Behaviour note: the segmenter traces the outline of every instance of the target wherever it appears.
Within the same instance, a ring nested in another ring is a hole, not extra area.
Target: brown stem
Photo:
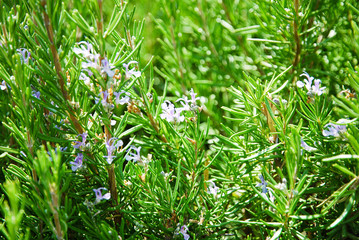
[[[81,125],[77,119],[74,111],[70,105],[69,106],[68,102],[70,99],[70,97],[65,87],[65,83],[62,72],[62,68],[60,62],[59,56],[54,42],[54,37],[52,25],[51,25],[49,17],[44,9],[43,14],[48,37],[50,42],[50,47],[53,58],[56,71],[58,78],[61,91],[64,98],[67,104],[68,109],[67,113],[69,116],[74,126],[78,133],[83,133],[84,131]],[[46,1],[44,0],[43,0],[41,4],[45,10],[46,4]]]
[[[149,109],[147,112],[147,115],[149,119],[152,126],[158,134],[160,133],[158,124],[155,121],[153,117],[149,112]],[[161,140],[165,143],[168,143],[168,141],[164,135],[162,135],[160,136]]]
[[[57,239],[61,240],[64,239],[63,236],[58,212],[59,206],[59,205],[56,188],[54,186],[50,186],[52,204],[50,206],[53,213],[54,218],[56,235]]]
[[[7,33],[6,28],[4,24],[2,24],[2,28],[4,37],[4,43],[7,47],[8,44],[7,39]]]
[[[131,35],[129,30],[127,30],[126,33],[127,39],[131,49],[132,49],[133,51],[134,47],[132,43],[132,40]]]
[[[109,187],[111,195],[112,200],[112,206],[114,207],[118,206],[118,195],[117,190],[115,173],[114,168],[114,164],[111,164],[110,168],[108,168],[109,182]],[[116,210],[114,210],[113,213],[114,221],[117,227],[120,227],[121,225],[121,218],[122,216],[118,209]]]
[[[102,4],[102,0],[98,0],[98,3],[100,15],[100,19],[97,19],[97,28],[100,35],[101,37],[103,33],[103,19]]]

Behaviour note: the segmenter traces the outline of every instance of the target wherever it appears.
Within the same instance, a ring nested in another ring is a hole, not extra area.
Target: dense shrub
[[[252,1],[226,0],[136,1],[129,3],[122,0],[47,1],[43,0],[15,1],[3,1],[0,13],[0,90],[1,232],[3,239],[357,239],[359,235],[359,160],[358,98],[359,6],[356,1],[306,0],[256,0]]]

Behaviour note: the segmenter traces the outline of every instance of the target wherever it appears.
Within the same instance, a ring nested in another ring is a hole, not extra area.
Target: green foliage
[[[1,182],[0,195],[1,214],[0,237],[7,239],[357,239],[359,222],[358,204],[359,198],[359,143],[358,106],[359,76],[358,72],[359,6],[355,1],[220,0],[142,1],[49,1],[32,0],[28,1],[3,1],[0,17],[0,150]]]

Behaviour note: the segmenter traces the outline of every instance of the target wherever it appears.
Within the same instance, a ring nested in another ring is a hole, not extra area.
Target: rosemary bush
[[[1,165],[0,230],[2,239],[270,239],[359,239],[359,123],[359,103],[357,95],[359,91],[358,55],[359,51],[359,3],[348,0],[256,0],[250,1],[228,0],[211,1],[199,0],[111,1],[31,0],[27,1],[1,0],[0,22],[0,161]]]

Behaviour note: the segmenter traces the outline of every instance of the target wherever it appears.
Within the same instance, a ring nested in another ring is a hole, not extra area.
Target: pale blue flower
[[[312,90],[313,94],[315,94],[319,96],[325,91],[323,90],[327,87],[320,87],[321,81],[322,80],[316,79],[314,82],[314,87],[313,85]]]
[[[7,85],[4,79],[0,85],[0,89],[4,91],[5,90],[7,89]]]
[[[306,151],[311,152],[317,150],[317,149],[308,145],[303,139],[302,137],[301,139],[301,147],[303,147]]]
[[[268,192],[267,187],[268,184],[264,179],[263,175],[260,175],[259,177],[261,181],[261,183],[259,183],[255,186],[257,187],[261,187],[262,189],[262,193],[264,193],[264,194]]]
[[[29,64],[28,63],[31,56],[31,53],[25,48],[21,48],[16,50],[18,51],[16,52],[20,53],[21,57],[21,63]]]
[[[133,160],[134,162],[141,161],[141,157],[140,153],[141,147],[138,147],[138,148],[134,146],[131,146],[128,150],[128,151],[125,157],[126,160],[129,161]],[[130,152],[133,150],[134,150],[134,152]]]
[[[38,91],[33,90],[32,92],[32,96],[38,99],[40,99],[40,97],[41,93]]]
[[[74,48],[74,53],[81,56],[87,60],[83,62],[82,63],[82,70],[87,72],[89,76],[93,75],[91,68],[98,70],[96,71],[101,71],[102,74],[106,73],[109,77],[113,77],[115,73],[115,72],[111,70],[115,67],[110,64],[110,63],[106,57],[101,60],[101,67],[99,62],[100,56],[100,54],[95,53],[95,52],[91,43],[85,42],[84,41],[77,43],[79,44],[79,48]],[[80,75],[82,79],[87,79],[84,75]]]
[[[187,240],[191,237],[189,236],[191,235],[187,234],[188,228],[186,225],[183,225],[180,230],[180,232],[183,236],[184,238],[184,240]]]
[[[323,135],[323,136],[328,137],[330,136],[335,137],[339,137],[343,135],[346,131],[347,130],[345,125],[341,125],[330,123],[329,123],[324,126]],[[347,121],[343,119],[342,119],[337,122],[338,123],[344,123]]]
[[[118,104],[125,105],[123,104],[128,104],[130,101],[130,93],[129,93],[125,91],[121,91],[119,92],[114,92],[114,94],[116,98],[115,103]]]
[[[123,144],[122,140],[118,140],[117,138],[111,138],[106,142],[105,146],[106,144],[107,154],[109,155],[104,156],[107,160],[108,164],[110,164],[112,163],[115,156],[113,154],[114,151],[123,145]]]
[[[180,115],[183,110],[182,108],[175,108],[173,104],[169,101],[167,100],[163,102],[161,106],[162,108],[162,114],[160,114],[161,119],[165,119],[169,122],[175,123],[184,121],[184,116],[182,116]]]
[[[197,93],[194,93],[193,89],[190,90],[190,95],[191,99],[187,99],[189,98],[186,96],[177,100],[176,102],[181,101],[182,106],[183,106],[182,110],[186,111],[195,110],[197,106],[197,105],[196,101],[200,99],[199,97],[196,97]]]
[[[133,75],[137,78],[141,76],[141,72],[139,71],[135,71],[135,68],[133,68],[129,70],[129,66],[132,64],[137,64],[137,61],[130,61],[128,64],[124,63],[123,66],[125,69],[126,79],[128,79]]]
[[[107,90],[105,91],[100,91],[99,95],[101,99],[101,103],[103,106],[103,107],[107,109],[112,108],[114,107],[112,103],[111,105],[108,101],[109,94]],[[99,101],[99,98],[95,98],[96,105]]]
[[[94,54],[93,53],[93,47],[91,43],[83,41],[80,42],[76,44],[80,45],[79,46],[79,48],[74,48],[74,53],[76,53],[78,55],[82,55],[84,58],[89,59],[93,58]]]
[[[86,139],[88,135],[87,132],[77,135],[82,137],[82,141],[81,142],[77,141],[73,142],[76,144],[73,146],[75,149],[79,149],[81,150],[85,147],[86,143]]]
[[[184,96],[184,98],[179,98],[181,99],[176,100],[176,102],[181,101],[180,103],[182,104],[183,108],[180,108],[184,111],[189,111],[191,110],[190,101],[187,96]]]
[[[98,60],[100,56],[99,54],[96,54],[92,56],[92,59],[87,59],[87,61],[86,62],[82,62],[82,71],[84,71],[88,72],[88,75],[91,76],[93,75],[93,73],[91,69],[96,69],[94,70],[100,71],[101,69],[98,63]]]
[[[74,161],[70,162],[72,171],[76,171],[78,169],[82,167],[82,165],[84,158],[83,160],[83,155],[82,153],[78,153],[78,154]]]
[[[107,190],[106,188],[102,187],[101,187],[97,189],[93,189],[94,193],[95,191],[96,198],[95,203],[99,203],[100,201],[104,199],[106,200],[110,199],[111,195],[110,193],[107,193],[104,195],[103,196],[101,190]]]
[[[115,67],[111,65],[110,64],[107,58],[105,58],[100,62],[102,63],[101,67],[102,69],[102,73],[106,73],[108,76],[112,78],[114,76],[115,72],[111,70],[111,69]]]
[[[193,105],[196,105],[196,101],[200,99],[199,97],[196,98],[197,93],[194,93],[193,88],[191,88],[190,92],[191,100],[190,100]]]
[[[209,184],[208,189],[208,193],[211,194],[216,197],[218,193],[219,187],[216,186],[214,182],[210,181]]]
[[[297,81],[297,85],[299,88],[303,88],[305,86],[308,91],[310,91],[312,87],[312,83],[314,79],[314,77],[311,77],[308,73],[305,72],[299,76],[304,76],[308,79],[304,79],[304,83],[301,81]]]
[[[321,82],[322,81],[318,79],[314,79],[314,77],[311,77],[308,73],[305,72],[299,76],[304,76],[308,79],[304,79],[304,82],[300,81],[296,81],[298,82],[296,83],[299,88],[303,88],[305,86],[307,90],[307,95],[311,97],[315,95],[317,95],[319,96],[324,93],[324,89],[327,87],[320,87]],[[314,81],[314,86],[313,83],[313,79]]]

